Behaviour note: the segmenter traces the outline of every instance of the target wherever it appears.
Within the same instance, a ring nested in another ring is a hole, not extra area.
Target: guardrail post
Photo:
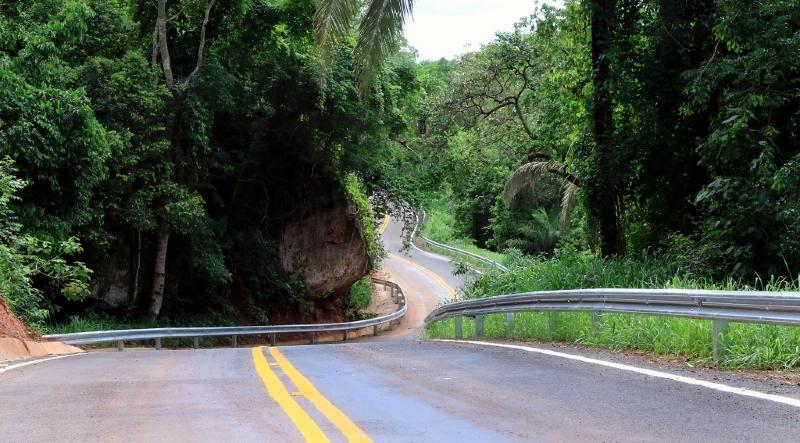
[[[118,352],[123,352],[124,350],[124,341],[122,340],[118,340],[118,344],[117,342],[118,348]]]
[[[198,337],[193,337],[193,347],[194,349],[198,349],[199,347],[199,342],[200,338]]]
[[[343,333],[343,341],[346,341],[347,339],[347,330],[344,330]]]
[[[162,347],[161,338],[156,338],[155,341],[155,349],[157,350],[161,350]]]
[[[591,332],[593,337],[596,337],[599,331],[601,326],[600,323],[600,312],[598,311],[592,311],[591,314],[591,325],[592,329]]]
[[[478,338],[483,337],[484,333],[484,316],[481,314],[477,314],[475,317],[475,336]]]
[[[314,332],[310,332],[310,344],[315,344],[315,334]]]
[[[373,335],[378,337],[379,333],[378,325],[374,325],[373,328]]]
[[[231,344],[233,348],[236,348],[238,345],[238,339],[237,335],[232,335],[231,338]]]
[[[505,324],[506,332],[507,335],[511,335],[513,333],[514,321],[514,312],[507,312],[506,315],[506,320]]]
[[[455,338],[460,340],[463,336],[462,325],[462,316],[457,316],[454,318],[455,330]]]
[[[551,311],[547,313],[548,317],[548,330],[550,338],[551,339],[555,338],[556,328],[556,313]]]
[[[712,320],[712,359],[714,364],[719,364],[726,351],[725,337],[724,336],[728,329],[728,322],[720,320]]]
[[[276,346],[276,333],[272,333],[271,335],[270,333],[270,344],[272,347]]]

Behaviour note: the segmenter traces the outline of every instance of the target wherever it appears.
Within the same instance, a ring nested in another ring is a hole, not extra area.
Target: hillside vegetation
[[[350,288],[379,264],[382,252],[375,233],[375,218],[391,208],[425,207],[430,214],[426,235],[514,265],[507,275],[491,273],[478,278],[466,293],[481,296],[535,289],[610,286],[686,286],[792,289],[800,268],[800,3],[777,0],[565,1],[562,8],[538,7],[488,44],[453,60],[419,61],[398,30],[407,9],[360,8],[340,1],[216,0],[39,0],[2,2],[0,12],[0,291],[11,309],[32,325],[127,322],[131,324],[262,323],[357,318],[366,298],[363,283]]]

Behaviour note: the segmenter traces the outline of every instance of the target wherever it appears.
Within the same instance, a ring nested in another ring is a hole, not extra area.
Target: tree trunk
[[[624,254],[625,248],[620,221],[620,207],[621,197],[613,138],[613,103],[610,87],[611,22],[614,12],[614,0],[592,0],[591,4],[593,85],[594,85],[592,114],[593,118],[593,133],[595,141],[594,163],[595,171],[587,188],[589,209],[596,220],[600,231],[600,249],[604,257]]]
[[[131,300],[132,304],[137,307],[139,306],[139,282],[141,267],[141,232],[137,228],[135,231],[135,242],[136,246],[135,253],[135,257],[134,261],[135,265],[132,289]]]
[[[160,313],[163,301],[166,272],[166,262],[170,232],[170,227],[168,222],[162,218],[160,222],[156,247],[155,263],[149,311],[149,315],[151,319],[156,319]]]

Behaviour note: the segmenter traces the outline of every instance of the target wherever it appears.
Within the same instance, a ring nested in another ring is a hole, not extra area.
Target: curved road
[[[793,441],[800,433],[800,399],[796,389],[714,372],[697,374],[682,370],[664,370],[642,361],[633,364],[607,353],[547,347],[543,349],[438,341],[392,340],[295,347],[89,353],[0,372],[0,442],[175,441],[277,441],[495,442],[512,441]],[[410,304],[433,303],[453,295],[440,284],[458,285],[445,266],[438,269],[443,275],[433,275],[417,266],[434,269],[433,258],[415,251],[410,259],[394,252],[385,262],[386,271],[404,287]],[[409,338],[421,331],[409,320],[394,337]],[[397,225],[387,229],[387,249],[392,249]]]
[[[408,301],[408,313],[399,326],[381,338],[385,339],[411,339],[422,338],[424,318],[434,309],[442,303],[455,297],[465,282],[465,276],[452,274],[452,266],[448,258],[417,249],[414,246],[403,252],[402,224],[392,219],[385,227],[382,239],[387,256],[382,263],[382,272],[386,274],[388,279],[400,285]]]

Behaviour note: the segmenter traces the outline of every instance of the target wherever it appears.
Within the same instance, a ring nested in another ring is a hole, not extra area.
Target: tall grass
[[[711,322],[703,320],[611,313],[596,315],[593,320],[591,313],[550,313],[533,312],[516,314],[512,330],[506,331],[504,314],[488,315],[484,321],[484,335],[489,338],[530,339],[572,342],[592,347],[608,348],[615,351],[634,350],[683,358],[703,364],[711,362]],[[731,280],[719,283],[681,278],[668,259],[647,254],[618,260],[602,260],[590,254],[571,252],[560,252],[551,261],[513,255],[509,261],[510,273],[493,273],[480,277],[466,289],[466,297],[473,298],[530,291],[609,287],[707,289],[797,291],[797,283],[778,279],[747,284]],[[720,360],[721,365],[732,368],[789,369],[800,367],[800,328],[751,324],[731,323],[723,338],[726,348]],[[452,338],[454,334],[454,321],[440,321],[428,327],[427,336],[433,338]],[[474,320],[464,318],[464,337],[474,337]]]

